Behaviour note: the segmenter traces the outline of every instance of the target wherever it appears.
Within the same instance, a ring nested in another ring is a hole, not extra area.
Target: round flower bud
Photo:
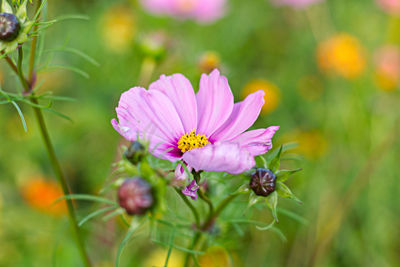
[[[257,168],[253,174],[252,172],[250,183],[250,187],[254,192],[256,195],[261,196],[267,196],[273,192],[275,191],[276,183],[276,176],[271,170],[262,168]]]
[[[143,145],[139,142],[138,141],[134,141],[124,153],[125,158],[129,160],[131,163],[135,165],[139,163],[142,159],[145,153],[145,149]]]
[[[16,16],[12,14],[8,13],[0,13],[0,39],[1,41],[10,42],[16,39],[19,33],[21,26]]]
[[[144,214],[147,210],[151,209],[154,203],[152,188],[148,182],[142,178],[138,177],[129,178],[124,181],[120,187],[118,191],[118,197],[119,205],[126,210],[129,215],[139,215]]]

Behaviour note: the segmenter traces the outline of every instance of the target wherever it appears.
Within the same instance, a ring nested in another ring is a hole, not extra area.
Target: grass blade
[[[113,207],[106,207],[102,209],[100,209],[91,213],[85,217],[78,223],[78,227],[80,227],[89,220],[101,214],[111,210],[115,209],[115,206],[111,206]]]

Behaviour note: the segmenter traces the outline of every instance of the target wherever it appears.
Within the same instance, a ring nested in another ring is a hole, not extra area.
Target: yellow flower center
[[[182,136],[178,142],[178,147],[181,151],[183,153],[195,148],[200,148],[210,143],[205,135],[196,134],[194,128],[190,133],[188,132],[183,136]]]

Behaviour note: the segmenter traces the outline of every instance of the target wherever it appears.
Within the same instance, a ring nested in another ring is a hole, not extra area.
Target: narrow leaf
[[[119,265],[120,258],[123,250],[125,246],[128,242],[131,237],[135,232],[145,221],[144,219],[140,224],[137,220],[132,220],[128,231],[121,243],[118,249],[116,258],[115,267],[118,267]]]
[[[279,170],[275,173],[277,177],[277,181],[282,182],[286,181],[291,175],[298,172],[302,170],[302,168],[297,168],[299,169],[291,170]]]
[[[267,197],[266,198],[266,202],[269,208],[271,209],[272,213],[273,216],[276,222],[279,222],[277,214],[278,195],[278,194],[275,190],[273,193],[272,193]]]
[[[269,165],[269,169],[274,173],[279,169],[280,165],[280,159],[283,146],[282,145],[279,149],[277,154],[276,155],[271,161]]]
[[[300,204],[302,204],[302,201],[297,198],[292,192],[284,183],[280,182],[279,181],[276,185],[276,191],[281,197],[288,198],[294,200]]]
[[[101,214],[111,210],[115,209],[115,206],[111,206],[113,207],[106,207],[102,209],[100,209],[91,213],[85,217],[78,223],[78,227],[80,227],[89,220]]]
[[[16,109],[20,117],[23,127],[25,132],[27,132],[27,126],[25,120],[25,119],[22,112],[19,107],[16,103],[15,101],[11,101],[11,102]]]
[[[70,195],[66,195],[59,198],[53,203],[53,205],[57,203],[62,200],[68,199],[75,200],[84,200],[102,203],[113,205],[117,207],[118,205],[116,202],[100,197],[90,195],[82,194],[68,194]]]

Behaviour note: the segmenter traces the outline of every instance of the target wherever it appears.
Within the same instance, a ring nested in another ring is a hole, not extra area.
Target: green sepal
[[[288,198],[294,200],[300,204],[302,204],[302,201],[295,196],[289,188],[284,183],[280,182],[279,181],[276,185],[276,191],[281,197]]]
[[[274,173],[279,169],[280,165],[281,151],[282,153],[283,146],[281,146],[278,151],[274,158],[270,161],[268,168]]]
[[[267,161],[263,155],[255,157],[256,165],[257,166],[259,167],[257,168],[268,168],[268,164]]]
[[[22,4],[19,6],[17,11],[15,15],[19,19],[20,23],[24,23],[27,19],[27,10],[26,6],[27,4],[27,0],[24,0]]]
[[[243,184],[245,185],[240,186],[237,190],[232,193],[233,194],[247,194],[251,192],[249,189],[249,188],[248,184]]]
[[[274,218],[277,223],[279,222],[277,214],[278,195],[278,194],[275,190],[273,193],[272,193],[267,197],[265,199],[268,206],[271,210],[273,218]]]
[[[302,168],[297,168],[299,169],[289,170],[279,170],[275,173],[278,182],[283,182],[287,180],[291,175],[298,172],[302,170]]]
[[[253,206],[259,202],[262,198],[258,196],[251,191],[249,197],[248,205],[247,207],[249,208]]]
[[[8,14],[13,14],[13,12],[12,8],[6,0],[2,0],[1,11],[1,12],[10,13]]]

